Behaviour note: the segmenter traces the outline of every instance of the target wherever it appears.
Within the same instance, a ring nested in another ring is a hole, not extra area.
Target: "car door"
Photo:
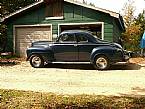
[[[55,43],[53,47],[54,57],[58,63],[59,60],[60,62],[64,61],[62,62],[66,61],[70,62],[71,61],[78,61],[78,54],[77,41],[75,35],[76,34],[70,33],[64,33],[66,34],[62,34],[59,38],[57,42],[58,43]]]
[[[89,37],[87,37],[87,34],[81,33],[77,33],[76,35],[78,43],[77,47],[78,45],[78,54],[79,58],[78,56],[79,59],[77,59],[81,62],[89,62],[90,60],[90,55],[93,49],[96,45],[97,44],[95,44],[89,40]]]

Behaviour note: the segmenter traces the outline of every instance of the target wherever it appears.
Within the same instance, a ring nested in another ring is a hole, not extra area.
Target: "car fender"
[[[96,56],[100,55],[104,55],[105,56],[110,60],[108,61],[112,61],[114,57],[115,49],[115,48],[108,46],[99,46],[101,47],[97,47],[93,49],[91,53],[90,58],[91,63],[93,63]]]
[[[54,60],[54,54],[51,48],[49,47],[32,47],[28,48],[26,52],[27,52],[27,60],[28,60],[35,54],[41,55],[45,62],[51,61]]]

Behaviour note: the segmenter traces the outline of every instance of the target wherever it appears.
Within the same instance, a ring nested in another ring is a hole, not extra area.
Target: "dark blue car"
[[[124,62],[128,60],[129,58],[128,54],[126,53],[120,45],[116,43],[112,43],[105,41],[93,36],[90,32],[78,30],[68,30],[66,31],[65,31],[60,34],[55,42],[43,41],[34,42],[31,47],[27,49],[27,59],[31,61],[30,62],[31,66],[36,68],[43,67],[44,67],[45,64],[52,63],[88,63],[93,64],[96,69],[101,70],[109,69],[110,65],[114,64],[118,62]]]

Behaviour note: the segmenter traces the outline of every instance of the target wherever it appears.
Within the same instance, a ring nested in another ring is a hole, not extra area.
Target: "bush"
[[[0,52],[5,51],[6,43],[7,37],[7,33],[6,32],[7,28],[6,25],[2,24],[0,24]]]

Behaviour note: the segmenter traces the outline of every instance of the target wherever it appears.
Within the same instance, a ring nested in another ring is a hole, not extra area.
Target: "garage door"
[[[16,54],[20,56],[21,57],[26,57],[26,49],[32,45],[30,44],[34,41],[50,41],[52,40],[51,27],[52,26],[34,26],[30,27],[16,27],[15,30],[15,50]]]

